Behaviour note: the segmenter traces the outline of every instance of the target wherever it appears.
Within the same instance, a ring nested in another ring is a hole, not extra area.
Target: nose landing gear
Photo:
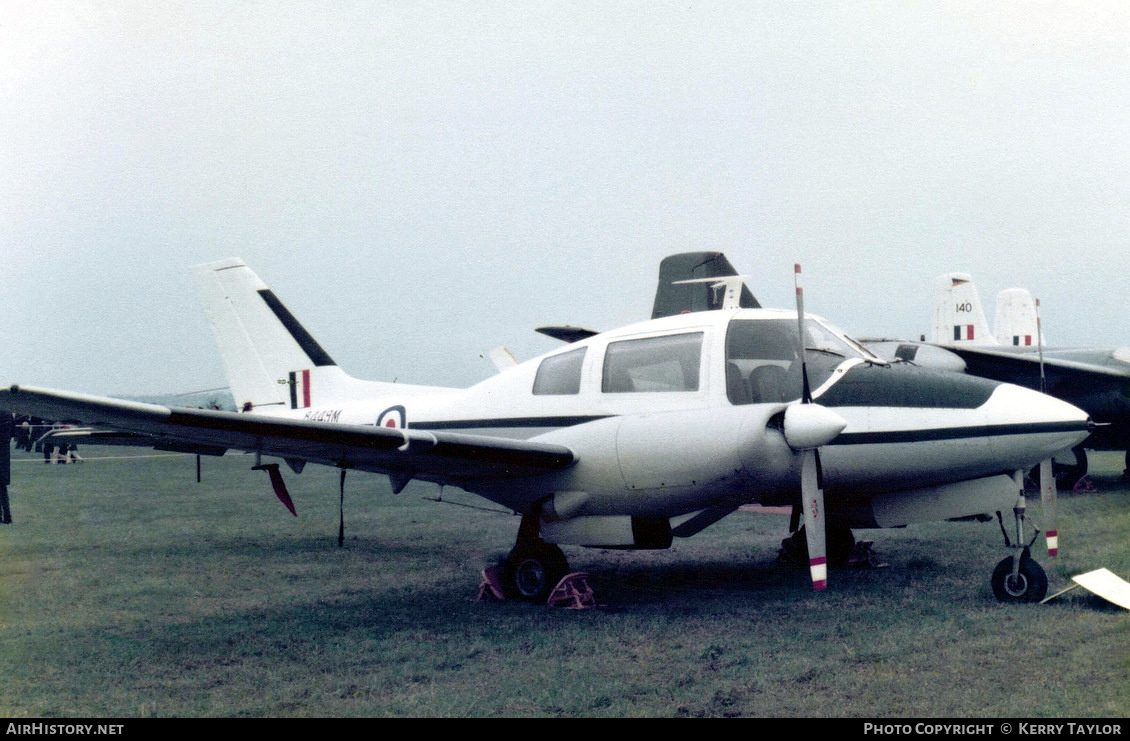
[[[1005,539],[1006,547],[1013,549],[1013,554],[999,562],[992,572],[991,584],[995,597],[1002,602],[1040,602],[1046,596],[1048,585],[1046,571],[1030,556],[1030,548],[1041,531],[1032,524],[1032,536],[1025,545],[1024,540],[1025,522],[1031,523],[1026,514],[1026,502],[1023,486],[1023,472],[1017,472],[1013,477],[1018,483],[1019,494],[1017,503],[1013,510],[1015,522],[1016,542],[1012,542],[1005,527],[1001,513],[997,513],[1002,533]]]

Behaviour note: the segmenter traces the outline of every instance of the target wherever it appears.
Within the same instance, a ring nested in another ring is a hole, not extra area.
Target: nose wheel
[[[994,594],[1000,602],[1039,602],[1046,596],[1048,585],[1047,575],[1043,568],[1030,556],[1028,548],[1024,548],[1019,558],[1019,563],[1014,563],[1017,558],[1010,556],[999,562],[992,573],[991,583]]]

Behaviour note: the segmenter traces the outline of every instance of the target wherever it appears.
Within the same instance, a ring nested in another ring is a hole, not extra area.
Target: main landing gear
[[[530,602],[545,603],[553,589],[569,571],[567,559],[557,545],[545,542],[539,536],[540,516],[538,512],[523,514],[516,544],[499,566],[503,589],[508,597]]]

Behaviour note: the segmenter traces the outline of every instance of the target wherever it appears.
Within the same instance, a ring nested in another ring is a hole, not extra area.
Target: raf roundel
[[[390,428],[403,429],[406,427],[406,411],[404,407],[400,405],[396,405],[384,410],[379,416],[377,422],[377,426]]]

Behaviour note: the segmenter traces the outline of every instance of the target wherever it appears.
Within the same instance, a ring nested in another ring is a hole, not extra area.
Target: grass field
[[[992,597],[988,574],[1005,553],[997,523],[938,524],[891,531],[864,531],[889,567],[831,572],[829,590],[813,594],[805,573],[779,567],[774,560],[788,521],[780,515],[740,512],[665,552],[568,550],[573,568],[590,572],[602,608],[583,611],[476,601],[481,570],[510,548],[518,519],[449,489],[442,504],[428,500],[438,492],[413,485],[395,497],[382,477],[352,473],[346,483],[346,547],[337,548],[338,482],[336,471],[314,467],[287,477],[301,517],[290,517],[246,455],[204,460],[200,485],[192,457],[92,460],[115,450],[85,447],[83,465],[47,466],[35,458],[15,458],[11,491],[14,525],[0,527],[0,717],[273,716],[771,716],[1025,718],[1125,717],[1130,711],[1130,613],[1078,589],[1046,605],[1002,605]],[[1040,550],[1052,593],[1071,585],[1070,575],[1102,567],[1130,577],[1130,487],[1120,482],[1121,455],[1093,454],[1092,473],[1098,492],[1060,496],[1061,557],[1051,560]]]

